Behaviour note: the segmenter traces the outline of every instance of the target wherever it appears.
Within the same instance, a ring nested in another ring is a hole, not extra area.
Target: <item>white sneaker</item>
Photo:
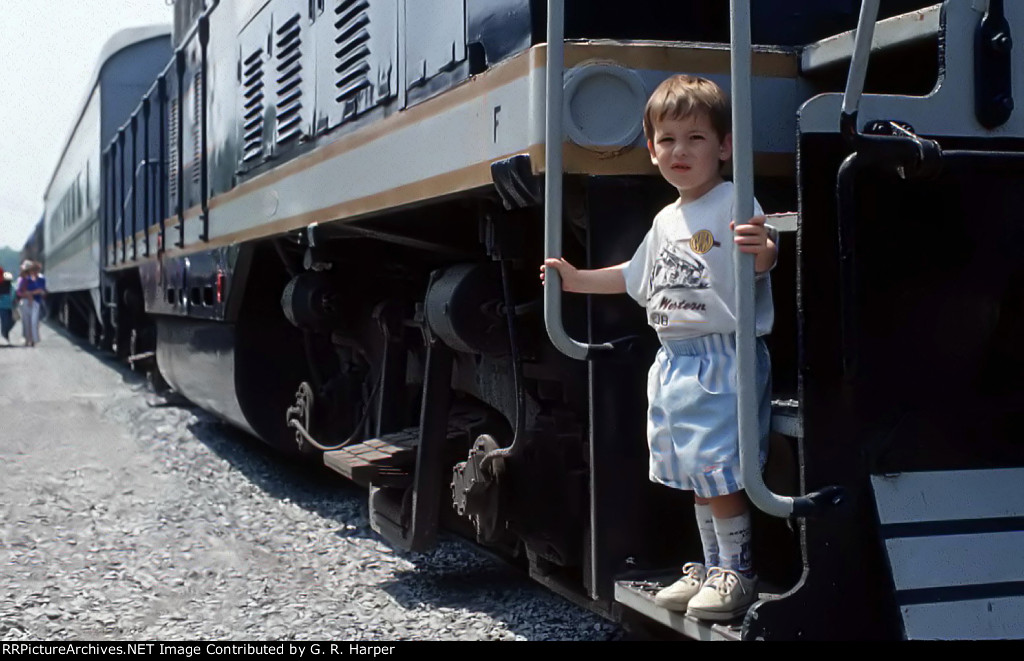
[[[683,566],[683,576],[673,584],[660,590],[655,596],[655,604],[668,610],[685,611],[689,602],[699,591],[704,583],[707,573],[705,565],[698,563],[688,563]]]
[[[757,576],[748,578],[733,570],[717,568],[709,570],[706,580],[698,593],[689,600],[687,614],[700,619],[718,621],[729,621],[742,615],[757,598]]]

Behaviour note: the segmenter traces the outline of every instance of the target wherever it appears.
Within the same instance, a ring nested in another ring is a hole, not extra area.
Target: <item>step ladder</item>
[[[905,639],[1024,639],[1024,468],[1001,469],[923,472],[871,476],[871,483]]]

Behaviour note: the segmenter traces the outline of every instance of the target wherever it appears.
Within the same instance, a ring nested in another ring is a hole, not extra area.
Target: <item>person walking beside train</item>
[[[726,92],[707,79],[678,75],[666,80],[652,93],[644,112],[644,129],[650,156],[663,178],[677,189],[680,198],[657,214],[648,233],[630,261],[602,269],[578,270],[563,259],[547,259],[540,270],[557,269],[565,291],[584,293],[628,293],[647,309],[649,323],[657,332],[661,346],[648,376],[648,438],[651,481],[694,493],[696,518],[704,552],[703,561],[684,564],[682,578],[655,595],[658,605],[709,620],[730,620],[745,612],[756,597],[756,576],[752,560],[750,515],[740,469],[736,387],[735,290],[731,236],[741,252],[755,255],[757,358],[761,463],[766,460],[770,418],[770,358],[763,336],[772,330],[774,315],[768,271],[776,264],[777,248],[759,205],[755,204],[755,216],[742,225],[734,222],[734,186],[720,172],[732,155],[731,112]]]
[[[10,344],[9,334],[14,325],[13,310],[14,299],[13,294],[13,277],[11,273],[6,271],[0,266],[0,335]]]
[[[45,274],[42,271],[42,263],[34,261],[34,275],[38,289],[42,291],[42,297],[37,299],[40,308],[38,315],[40,322],[49,318],[50,311],[48,306],[46,280]]]
[[[31,260],[25,260],[21,267],[21,275],[17,282],[16,293],[20,301],[19,305],[26,347],[35,347],[39,340],[39,325],[42,303],[46,296],[45,283],[39,279],[39,265]]]

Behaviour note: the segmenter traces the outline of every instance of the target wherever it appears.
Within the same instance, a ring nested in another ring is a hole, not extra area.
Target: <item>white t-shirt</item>
[[[655,218],[652,226],[624,271],[627,292],[647,309],[649,323],[663,340],[687,339],[715,333],[730,334],[736,331],[733,233],[728,226],[734,218],[734,185],[730,182],[723,182],[697,200],[684,204],[679,200],[663,209]],[[769,276],[765,273],[755,278],[756,336],[768,334],[773,327],[774,315]],[[754,201],[754,216],[763,213],[759,204]]]

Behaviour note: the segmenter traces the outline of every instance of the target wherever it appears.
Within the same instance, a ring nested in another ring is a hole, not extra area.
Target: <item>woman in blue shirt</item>
[[[22,265],[22,273],[17,283],[16,290],[17,295],[21,301],[20,308],[26,346],[33,347],[39,342],[39,321],[42,302],[46,295],[45,284],[39,277],[40,268],[38,264],[27,259]]]

